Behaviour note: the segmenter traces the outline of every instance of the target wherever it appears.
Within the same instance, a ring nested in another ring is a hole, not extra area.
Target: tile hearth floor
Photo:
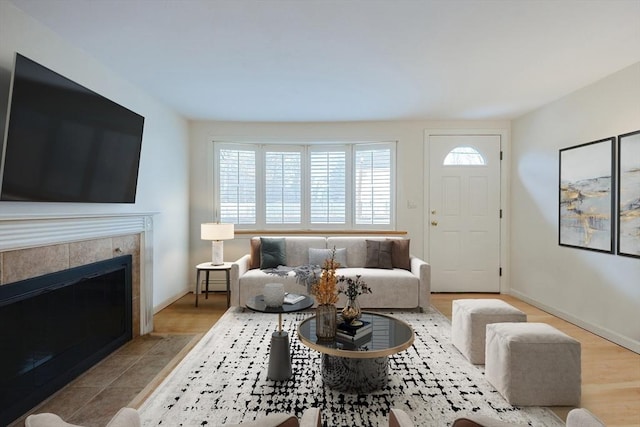
[[[30,412],[54,412],[68,422],[89,427],[106,425],[118,409],[128,405],[146,391],[148,386],[156,383],[155,379],[170,367],[174,366],[186,349],[191,348],[200,337],[199,335],[185,334],[156,334],[139,337],[127,343]],[[23,426],[26,415],[11,423],[10,426]]]

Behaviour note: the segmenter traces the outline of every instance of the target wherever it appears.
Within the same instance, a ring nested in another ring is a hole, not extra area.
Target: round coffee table
[[[315,315],[299,323],[298,336],[301,342],[312,349],[322,353],[322,373],[324,382],[331,388],[342,391],[364,393],[379,389],[385,386],[388,381],[388,356],[403,351],[412,345],[414,341],[414,332],[410,325],[405,322],[391,316],[370,312],[363,312],[361,320],[372,323],[371,333],[354,341],[338,337],[334,340],[321,340],[316,337],[315,330]]]
[[[272,334],[268,371],[267,377],[272,380],[281,381],[289,379],[292,375],[290,351],[290,347],[288,333],[282,330],[282,313],[288,313],[301,311],[310,308],[314,303],[314,299],[309,296],[294,304],[283,304],[282,306],[274,307],[267,306],[262,295],[258,295],[247,299],[246,303],[246,307],[256,312],[271,313],[278,313],[278,330]]]

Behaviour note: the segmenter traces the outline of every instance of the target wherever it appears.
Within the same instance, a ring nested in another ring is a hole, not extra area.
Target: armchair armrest
[[[241,306],[240,297],[239,278],[247,272],[250,268],[250,262],[251,258],[249,254],[247,254],[232,263],[230,271],[230,297],[231,305]]]
[[[319,408],[307,408],[303,414],[300,420],[300,427],[321,427],[321,414]]]
[[[423,260],[414,256],[410,256],[411,272],[418,277],[420,282],[418,307],[423,311],[429,307],[430,303],[430,265]]]
[[[395,408],[391,408],[389,414],[388,427],[413,427],[413,423],[411,419],[407,413],[400,409]]]

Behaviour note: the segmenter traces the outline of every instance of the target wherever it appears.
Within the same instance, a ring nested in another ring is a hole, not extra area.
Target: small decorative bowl
[[[285,296],[284,287],[283,283],[267,283],[264,287],[263,293],[264,303],[269,307],[278,307],[283,305]]]

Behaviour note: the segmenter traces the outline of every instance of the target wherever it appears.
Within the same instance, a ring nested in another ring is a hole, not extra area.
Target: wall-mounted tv
[[[0,201],[108,203],[135,203],[144,117],[41,65],[16,52],[10,93],[7,122],[0,166]]]

